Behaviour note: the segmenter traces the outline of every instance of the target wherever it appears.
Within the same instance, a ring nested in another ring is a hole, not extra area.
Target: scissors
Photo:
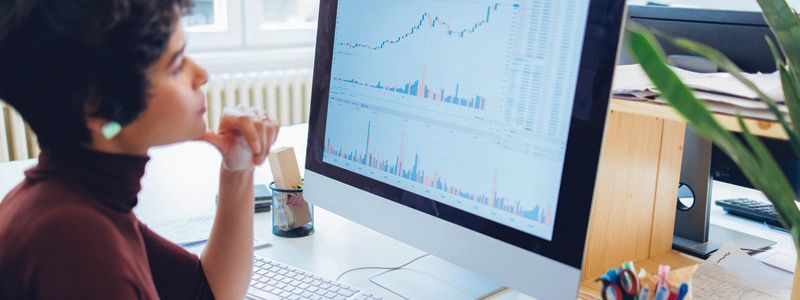
[[[628,269],[617,269],[613,270],[609,270],[609,272],[599,279],[603,282],[602,295],[603,300],[629,300],[636,299],[639,292],[640,286],[639,280],[632,270]]]

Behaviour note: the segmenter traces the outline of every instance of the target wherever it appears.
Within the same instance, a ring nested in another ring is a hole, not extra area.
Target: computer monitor
[[[411,0],[321,0],[305,178],[305,197],[319,206],[479,274],[492,281],[542,299],[564,299],[577,297],[599,156],[624,10],[625,0],[445,0],[433,1]]]

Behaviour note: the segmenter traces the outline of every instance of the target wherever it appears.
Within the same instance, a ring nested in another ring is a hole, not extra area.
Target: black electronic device
[[[761,201],[743,198],[738,198],[734,199],[717,200],[715,203],[729,213],[732,214],[764,223],[770,226],[785,229],[777,212],[772,204]]]
[[[753,73],[758,72],[772,72],[776,71],[775,62],[765,37],[776,40],[760,12],[706,9],[647,5],[628,5],[628,11],[629,21],[654,29],[669,36],[685,38],[703,43],[724,53],[745,72]],[[660,39],[662,45],[667,55],[685,55],[690,54]],[[622,47],[620,64],[631,64],[635,62],[626,47]]]
[[[262,184],[257,184],[259,185],[254,185],[254,192],[255,212],[257,213],[262,212],[266,212],[271,210],[272,198],[272,194],[268,187]]]

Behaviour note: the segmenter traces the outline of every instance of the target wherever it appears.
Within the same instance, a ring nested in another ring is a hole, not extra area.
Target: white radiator
[[[208,109],[206,120],[209,128],[216,129],[219,123],[220,115],[224,107],[242,104],[257,107],[269,113],[283,126],[308,122],[312,73],[310,69],[299,70],[274,71],[251,73],[217,74],[210,75],[208,84],[203,87],[206,97]],[[35,136],[19,115],[9,106],[0,101],[0,162],[10,161],[37,157],[40,150]]]
[[[30,129],[25,123],[20,115],[11,107],[0,101],[0,162],[3,162],[29,158],[38,156],[39,151],[38,144],[35,136]]]
[[[277,71],[254,73],[245,73],[214,75],[210,76],[209,82],[205,87],[207,97],[208,109],[207,120],[210,128],[216,129],[219,123],[220,115],[224,107],[235,106],[242,104],[259,108],[267,112],[282,125],[291,125],[308,122],[312,73],[310,69]]]

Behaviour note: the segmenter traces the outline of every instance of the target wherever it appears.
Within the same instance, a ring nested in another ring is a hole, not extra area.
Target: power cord
[[[389,272],[402,269],[407,266],[417,261],[430,255],[431,254],[425,254],[415,258],[410,261],[403,264],[399,266],[393,267],[362,267],[350,269],[343,272],[338,276],[337,275],[336,281],[338,281],[345,275],[352,272],[362,270],[385,270],[377,274],[371,276],[368,280],[373,284],[383,289],[404,299],[409,299],[402,295],[378,283],[373,280],[374,278]]]

